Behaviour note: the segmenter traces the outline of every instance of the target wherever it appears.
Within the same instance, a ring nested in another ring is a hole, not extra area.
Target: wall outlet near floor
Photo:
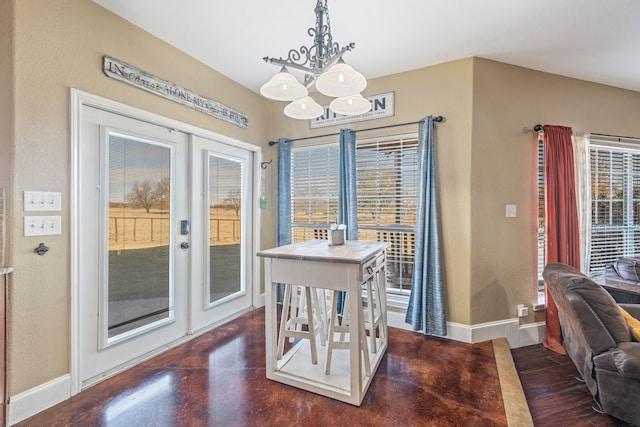
[[[523,304],[519,304],[517,307],[518,317],[526,317],[528,314],[528,307]]]

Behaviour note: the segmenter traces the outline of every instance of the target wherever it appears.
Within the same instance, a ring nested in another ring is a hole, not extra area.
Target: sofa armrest
[[[636,342],[623,342],[609,352],[612,360],[618,372],[626,377],[633,378],[640,380],[640,343]]]
[[[619,306],[625,310],[633,317],[639,320],[640,320],[640,304],[628,304],[620,303]]]

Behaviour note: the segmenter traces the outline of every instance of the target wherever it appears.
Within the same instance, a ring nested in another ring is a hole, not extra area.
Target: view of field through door
[[[171,166],[172,147],[112,131],[106,133],[108,206],[106,230],[108,236],[106,296],[104,310],[108,314],[101,319],[107,323],[100,328],[107,333],[103,345],[121,340],[132,334],[150,327],[157,322],[169,320],[174,317],[173,282],[171,274],[171,226],[172,222],[171,195],[172,191]]]
[[[253,154],[250,150],[84,105],[81,110],[82,116],[78,157],[78,232],[79,297],[79,372],[82,387],[88,386],[189,335],[236,316],[252,307],[252,187]]]
[[[192,329],[197,330],[209,324],[222,321],[234,314],[249,309],[252,305],[252,291],[246,286],[250,279],[251,253],[250,237],[252,233],[250,188],[252,180],[252,155],[245,150],[223,144],[217,144],[207,139],[194,136],[192,147],[192,171],[194,178],[194,193],[201,197],[202,203],[194,203],[193,212],[194,223],[199,223],[203,233],[193,237],[194,245],[199,244],[202,248],[202,259],[194,262],[194,266],[205,265],[204,269],[191,272],[202,280],[202,292],[193,295],[192,316]],[[193,257],[199,256],[194,252]]]

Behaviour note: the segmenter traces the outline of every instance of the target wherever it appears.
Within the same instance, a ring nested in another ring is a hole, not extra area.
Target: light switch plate
[[[517,215],[517,206],[515,205],[508,205],[510,204],[506,205],[506,217],[511,218],[515,218]]]
[[[24,191],[24,211],[28,212],[41,211],[48,211],[57,212],[61,211],[61,193],[59,192]]]
[[[24,216],[24,237],[51,235],[61,235],[61,216]]]

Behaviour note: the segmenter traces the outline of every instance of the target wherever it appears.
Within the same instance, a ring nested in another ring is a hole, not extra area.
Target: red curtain
[[[568,264],[580,270],[580,259],[579,236],[572,141],[572,129],[568,127],[545,125],[544,132],[544,168],[545,190],[546,236],[546,263],[557,262]],[[542,345],[560,354],[566,354],[563,347],[560,327],[556,305],[549,292],[545,288],[546,300],[546,338]]]

